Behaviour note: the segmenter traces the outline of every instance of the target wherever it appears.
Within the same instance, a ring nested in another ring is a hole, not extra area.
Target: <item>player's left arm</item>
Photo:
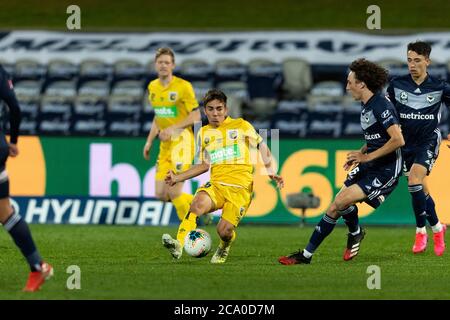
[[[363,163],[371,161],[384,156],[396,150],[401,147],[405,144],[403,136],[399,124],[392,124],[387,130],[388,135],[389,134],[390,138],[382,147],[372,152],[364,154],[360,152],[350,152],[347,156],[347,161],[352,161],[355,163]]]
[[[258,149],[269,177],[271,180],[275,181],[277,185],[280,189],[284,187],[284,180],[281,176],[277,174],[277,166],[274,160],[271,152],[269,148],[266,143],[263,141],[258,144]]]
[[[19,133],[19,129],[21,120],[21,112],[19,104],[14,91],[12,82],[10,78],[4,73],[1,80],[0,87],[0,96],[6,103],[9,109],[10,117],[9,121],[10,123],[10,132],[9,151],[9,155],[13,157],[17,156],[19,152],[17,145]]]

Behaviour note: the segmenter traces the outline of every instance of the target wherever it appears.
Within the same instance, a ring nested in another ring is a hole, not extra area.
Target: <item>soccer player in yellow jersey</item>
[[[192,85],[187,81],[173,75],[173,71],[175,67],[175,57],[173,51],[169,48],[158,48],[155,57],[155,68],[159,77],[148,84],[149,100],[155,112],[155,116],[143,151],[144,159],[149,160],[150,150],[154,139],[158,136],[161,142],[156,167],[155,191],[156,197],[163,201],[171,201],[175,208],[180,221],[185,216],[193,199],[193,195],[182,192],[183,182],[177,183],[171,186],[164,183],[164,178],[169,171],[178,172],[188,169],[192,163],[194,155],[194,140],[192,126],[196,121],[200,121],[201,117],[194,91]]]
[[[236,228],[248,209],[252,199],[253,183],[253,173],[259,151],[270,178],[276,182],[278,187],[282,188],[284,184],[283,178],[276,174],[276,167],[269,149],[263,140],[250,123],[240,118],[234,119],[227,116],[228,109],[226,104],[227,98],[225,94],[218,90],[210,90],[203,99],[203,103],[209,124],[201,128],[197,138],[197,147],[196,164],[189,169],[179,174],[170,171],[165,180],[170,186],[199,175],[211,169],[211,180],[197,190],[189,211],[184,218],[179,227],[176,240],[168,234],[164,234],[162,238],[164,247],[168,248],[173,257],[177,259],[181,257],[185,238],[188,232],[196,228],[196,221],[197,217],[222,208],[222,215],[216,229],[221,240],[219,246],[211,260],[211,263],[224,263],[228,255],[231,243],[236,239]]]

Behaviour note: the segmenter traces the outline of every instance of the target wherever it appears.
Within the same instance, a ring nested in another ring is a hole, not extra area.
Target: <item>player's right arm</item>
[[[146,142],[143,149],[143,155],[146,160],[149,160],[150,156],[149,158],[151,148],[153,141],[158,134],[159,130],[155,120],[155,118],[154,117],[151,128],[148,135]]]
[[[345,171],[346,170],[347,171],[355,164],[354,161],[346,161],[343,167]],[[367,144],[365,144],[360,148],[359,152],[362,154],[366,154],[367,152]],[[349,155],[348,153],[347,156]]]
[[[208,171],[210,166],[209,162],[203,161],[202,163],[193,165],[191,168],[181,173],[177,174],[175,174],[171,169],[168,173],[165,179],[165,182],[171,186],[172,186],[179,182],[183,182],[184,181],[200,175]]]
[[[210,167],[210,160],[208,152],[206,151],[202,141],[203,133],[203,127],[198,134],[197,139],[196,153],[194,159],[194,164],[187,170],[176,175],[172,170],[168,172],[166,177],[165,182],[171,186],[172,186],[179,182],[182,182],[202,174],[208,171]]]

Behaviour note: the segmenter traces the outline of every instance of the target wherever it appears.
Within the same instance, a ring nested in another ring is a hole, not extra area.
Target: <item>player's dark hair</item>
[[[374,63],[363,58],[356,60],[352,62],[349,68],[355,74],[355,78],[357,81],[364,82],[369,90],[373,93],[381,91],[388,80],[388,71],[382,67]]]
[[[226,107],[227,100],[227,96],[220,90],[216,89],[210,89],[205,95],[202,100],[203,106],[206,107],[207,103],[208,103],[213,100],[217,100],[223,102]]]
[[[413,51],[420,55],[422,55],[428,58],[430,57],[430,54],[432,49],[430,44],[426,42],[422,41],[415,41],[417,42],[412,42],[408,44],[407,49],[407,51]]]
[[[170,48],[166,47],[160,47],[162,48],[158,48],[155,54],[155,61],[162,55],[167,55],[171,56],[173,64],[174,62],[175,64],[175,57],[174,53]]]

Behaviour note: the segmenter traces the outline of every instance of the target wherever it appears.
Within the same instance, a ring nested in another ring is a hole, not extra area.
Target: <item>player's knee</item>
[[[156,190],[155,192],[155,196],[158,200],[163,201],[168,201],[170,200],[167,193],[163,190],[159,191],[161,190]]]
[[[344,197],[337,197],[330,207],[330,209],[334,209],[329,211],[331,211],[337,215],[335,216],[339,216],[338,212],[343,210],[347,208],[351,203]]]
[[[423,183],[423,179],[418,175],[409,173],[411,174],[408,177],[408,184],[410,185],[414,185],[421,184]]]
[[[192,202],[190,208],[190,212],[197,213],[195,214],[200,215],[207,212],[207,202],[203,199],[200,197],[195,197]]]

